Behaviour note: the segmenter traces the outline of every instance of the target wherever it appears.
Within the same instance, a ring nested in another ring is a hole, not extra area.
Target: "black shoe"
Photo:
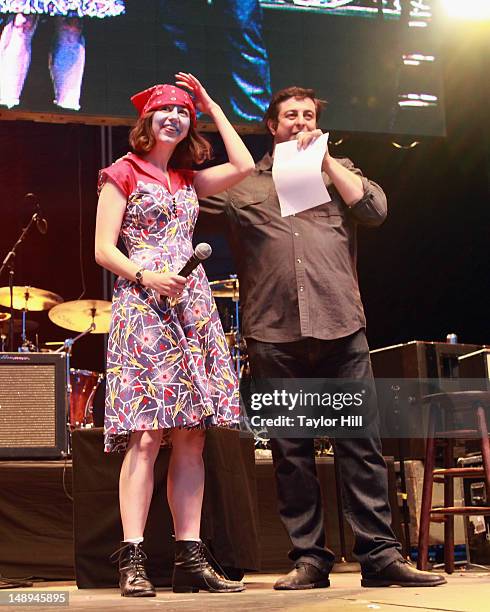
[[[299,562],[296,567],[291,570],[287,575],[278,579],[274,585],[274,589],[279,590],[295,590],[319,588],[325,588],[330,586],[330,582],[327,573],[320,570],[312,564],[305,562]]]
[[[362,573],[361,586],[366,587],[386,587],[394,585],[405,587],[431,587],[441,585],[447,582],[444,577],[436,573],[418,570],[407,561],[399,558],[377,573]]]
[[[199,541],[175,541],[175,558],[172,582],[173,592],[179,593],[192,592],[197,592],[203,590],[216,593],[237,592],[243,591],[246,588],[242,582],[228,580],[217,571],[208,561],[204,544]]]
[[[120,578],[119,583],[121,591],[121,596],[128,597],[152,597],[156,596],[155,588],[149,580],[146,574],[144,563],[147,557],[142,548],[141,543],[135,544],[134,543],[122,542],[121,547],[110,557],[118,559]]]

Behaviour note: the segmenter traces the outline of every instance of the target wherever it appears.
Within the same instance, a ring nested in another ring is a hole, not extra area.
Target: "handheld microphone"
[[[206,259],[211,255],[212,251],[211,246],[207,243],[199,243],[195,248],[193,253],[182,268],[177,274],[181,276],[188,277],[192,272],[202,261]],[[168,305],[171,307],[175,306],[176,302],[176,298],[168,298],[167,296],[166,300]]]
[[[209,257],[212,253],[212,247],[207,243],[199,243],[195,248],[193,255],[189,258],[183,267],[178,273],[178,275],[183,276],[187,278],[192,272],[201,262]]]
[[[32,193],[28,193],[24,196],[24,200],[28,202],[34,206],[36,211],[35,219],[37,228],[40,233],[44,235],[48,232],[48,222],[43,216],[40,205],[38,199],[36,195]]]

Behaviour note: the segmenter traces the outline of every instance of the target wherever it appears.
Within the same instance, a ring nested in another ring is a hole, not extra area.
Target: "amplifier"
[[[370,351],[374,374],[376,378],[420,378],[424,379],[437,378],[461,378],[459,357],[482,349],[481,345],[467,344],[454,344],[442,342],[412,341],[407,343],[390,346]]]
[[[375,378],[398,379],[451,379],[460,377],[460,356],[480,350],[481,345],[465,344],[455,344],[440,342],[412,341],[407,343],[390,346],[370,351],[371,361]],[[382,449],[384,455],[402,456],[406,459],[425,459],[425,439],[418,437],[404,438],[382,438]],[[418,403],[409,407],[414,424],[427,423],[427,408]],[[393,412],[393,405],[391,401],[386,408],[380,398],[378,403],[381,423],[387,418],[392,418]]]
[[[59,353],[0,353],[0,459],[21,458],[55,458],[63,456],[68,450],[67,411],[67,368],[66,355]]]
[[[484,347],[483,349],[461,356],[458,358],[460,369],[460,374],[462,378],[473,378],[490,379],[490,348]]]

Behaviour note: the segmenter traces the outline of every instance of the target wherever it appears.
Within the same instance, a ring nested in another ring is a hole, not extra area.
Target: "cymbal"
[[[0,334],[8,335],[9,330],[10,320],[9,322],[10,315],[9,313],[0,313],[0,330]],[[35,331],[38,327],[38,322],[31,320],[26,320],[26,333]],[[22,332],[22,319],[14,319],[14,334],[18,334]],[[5,315],[5,314],[9,315],[8,319],[2,319],[1,316]]]
[[[23,310],[24,308],[29,311],[40,311],[48,309],[64,301],[62,297],[54,293],[45,290],[27,286],[13,286],[13,308],[17,310]],[[0,290],[0,306],[10,307],[10,287],[2,287]]]
[[[52,322],[63,328],[78,332],[82,332],[88,329],[92,323],[95,323],[96,327],[91,333],[109,333],[111,317],[111,302],[103,300],[87,299],[85,300],[76,300],[60,304],[51,308],[48,315]]]
[[[228,278],[230,279],[219,280],[213,281],[209,283],[211,287],[212,293],[214,297],[218,297],[238,299],[239,289],[239,283],[238,278]]]
[[[0,312],[0,323],[4,321],[6,321],[10,319],[11,318],[11,314],[7,312]]]

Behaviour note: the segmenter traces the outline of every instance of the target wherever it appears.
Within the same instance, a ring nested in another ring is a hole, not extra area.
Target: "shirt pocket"
[[[340,227],[344,222],[344,211],[340,207],[333,203],[326,203],[314,208],[309,211],[311,215],[317,223],[324,223],[334,227]]]
[[[267,207],[269,192],[265,191],[255,191],[248,194],[242,194],[231,197],[231,204],[238,219],[241,225],[245,226],[250,225],[263,225],[271,222],[271,217]]]

